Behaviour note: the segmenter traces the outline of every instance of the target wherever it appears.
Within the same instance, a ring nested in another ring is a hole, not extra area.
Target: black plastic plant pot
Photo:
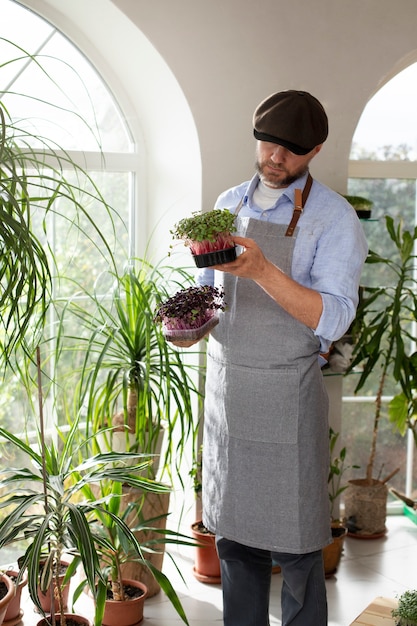
[[[370,219],[372,214],[371,210],[360,209],[356,209],[357,216],[361,219]]]
[[[193,255],[194,261],[198,268],[209,267],[226,263],[234,261],[236,258],[236,248],[234,245],[233,247],[221,250],[206,253],[197,255]]]

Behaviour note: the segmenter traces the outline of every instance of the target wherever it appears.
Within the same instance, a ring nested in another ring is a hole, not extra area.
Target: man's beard
[[[276,188],[287,187],[301,177],[308,171],[308,167],[304,165],[298,170],[297,170],[290,175],[282,168],[276,170],[278,176],[274,176],[273,173],[264,174],[264,170],[265,166],[276,167],[272,164],[267,162],[262,162],[256,161],[256,170],[262,182],[269,187]]]

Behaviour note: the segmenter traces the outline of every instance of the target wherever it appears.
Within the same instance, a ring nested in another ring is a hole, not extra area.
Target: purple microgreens
[[[224,311],[226,306],[224,299],[224,290],[208,285],[202,286],[194,286],[179,291],[167,300],[159,307],[154,316],[155,323],[162,323],[164,327],[170,330],[195,329],[201,327],[213,317],[218,310]]]

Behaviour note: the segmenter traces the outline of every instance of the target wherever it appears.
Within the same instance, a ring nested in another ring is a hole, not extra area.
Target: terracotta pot
[[[49,614],[51,611],[51,604],[52,592],[51,587],[44,594],[38,587],[38,598],[45,614]],[[62,589],[63,608],[65,612],[66,608],[67,610],[70,585],[69,581]],[[54,609],[56,613],[60,610],[58,599],[54,592]],[[59,576],[59,583],[61,586],[65,575],[65,572]],[[68,563],[64,561],[61,561],[61,565],[63,568],[68,567]],[[50,585],[53,586],[55,592],[56,586],[55,581]]]
[[[64,613],[65,617],[67,621],[67,626],[73,626],[76,624],[82,626],[92,626],[91,622],[86,617],[75,614],[69,613]],[[37,622],[37,626],[50,626],[51,622],[47,618],[43,618]],[[55,619],[56,617],[56,622],[57,626],[60,626],[60,614],[56,614]]]
[[[107,600],[105,606],[102,624],[104,626],[133,626],[143,620],[144,599],[148,596],[148,591],[146,585],[139,581],[128,579],[123,579],[124,586],[130,586],[140,589],[144,593],[139,597],[133,598],[122,601]]]
[[[195,551],[195,561],[193,571],[194,576],[201,582],[212,584],[217,584],[221,582],[220,562],[215,543],[215,535],[207,531],[201,521],[196,521],[191,527],[192,535],[201,546],[196,546]]]
[[[7,608],[7,610],[4,618],[4,622],[8,626],[12,626],[12,624],[17,624],[21,619],[23,615],[23,610],[21,610],[21,594],[23,589],[27,583],[27,576],[26,573],[21,581],[17,586],[15,583],[15,594]],[[16,579],[19,573],[17,570],[7,570],[6,573],[12,580]]]
[[[323,549],[323,559],[326,578],[331,577],[337,571],[343,551],[344,541],[347,534],[347,528],[341,525],[332,526],[332,532],[333,542]]]
[[[0,600],[0,625],[3,624],[4,620],[8,607],[14,596],[15,592],[15,586],[12,580],[8,576],[4,574],[0,574],[0,582],[5,584],[7,590],[4,596]]]

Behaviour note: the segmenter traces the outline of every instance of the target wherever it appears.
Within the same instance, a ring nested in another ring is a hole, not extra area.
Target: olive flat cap
[[[295,90],[287,90],[273,94],[260,103],[256,109],[253,117],[254,137],[259,140],[276,143],[285,147],[297,155],[303,155],[308,153],[316,146],[324,142],[328,134],[328,119],[322,104],[313,96],[307,92]]]

